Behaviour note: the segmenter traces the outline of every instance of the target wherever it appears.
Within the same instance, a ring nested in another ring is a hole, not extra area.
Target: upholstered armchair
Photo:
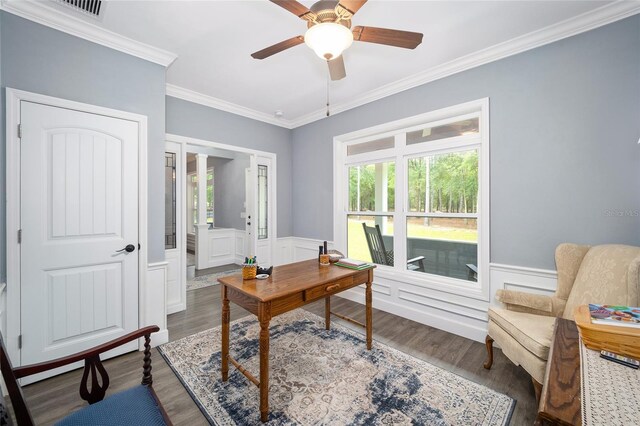
[[[640,280],[640,247],[620,245],[610,245],[590,246],[571,244],[561,244],[556,248],[555,257],[557,269],[557,290],[553,296],[535,294],[506,290],[497,290],[496,299],[504,304],[504,308],[489,308],[488,334],[486,340],[488,358],[483,367],[490,369],[493,361],[493,341],[495,340],[507,357],[514,363],[521,366],[531,375],[537,391],[543,381],[556,316],[573,320],[573,311],[579,305],[591,303],[613,304],[633,306],[639,306]]]

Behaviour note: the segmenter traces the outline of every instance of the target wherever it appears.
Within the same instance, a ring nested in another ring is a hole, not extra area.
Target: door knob
[[[124,249],[116,250],[117,253],[125,251],[128,253],[135,251],[135,246],[132,244],[128,244],[128,245],[123,248]]]

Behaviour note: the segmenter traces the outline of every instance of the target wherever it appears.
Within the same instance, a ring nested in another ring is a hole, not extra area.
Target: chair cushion
[[[539,358],[547,360],[553,332],[554,323],[556,318],[551,316],[544,316],[492,307],[489,310],[489,318],[493,321],[525,348]]]
[[[97,403],[88,406],[70,415],[56,423],[56,426],[83,426],[87,425],[98,426],[143,425],[164,426],[165,422],[155,399],[148,387],[140,385],[115,394]]]

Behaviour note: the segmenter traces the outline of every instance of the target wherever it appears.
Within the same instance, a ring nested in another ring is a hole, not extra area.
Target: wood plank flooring
[[[480,343],[374,309],[374,342],[381,342],[471,380],[508,395],[517,400],[515,411],[511,420],[511,425],[530,425],[534,423],[536,411],[535,397],[530,378],[524,370],[512,364],[499,349],[495,349],[494,364],[489,372],[482,367],[486,352],[484,343]],[[86,404],[79,398],[78,391],[82,370],[77,370],[41,382],[26,386],[24,392],[37,425],[48,425]],[[220,325],[221,318],[220,293],[219,285],[187,292],[187,310],[168,316],[169,339],[174,340]],[[154,388],[175,425],[206,425],[207,421],[172,371],[155,348],[152,355]],[[142,376],[142,352],[133,352],[104,362],[111,379],[108,395],[139,384]],[[332,297],[332,310],[364,322],[364,306],[338,297]],[[240,318],[249,313],[231,303],[231,321]],[[324,316],[324,302],[320,301],[306,307],[309,311]],[[335,322],[357,330],[356,326],[334,317]]]

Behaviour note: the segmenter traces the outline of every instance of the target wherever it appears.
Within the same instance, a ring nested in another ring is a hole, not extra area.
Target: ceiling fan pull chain
[[[327,105],[326,116],[329,117],[330,115],[330,76],[328,76],[327,79],[327,100],[326,107]]]

